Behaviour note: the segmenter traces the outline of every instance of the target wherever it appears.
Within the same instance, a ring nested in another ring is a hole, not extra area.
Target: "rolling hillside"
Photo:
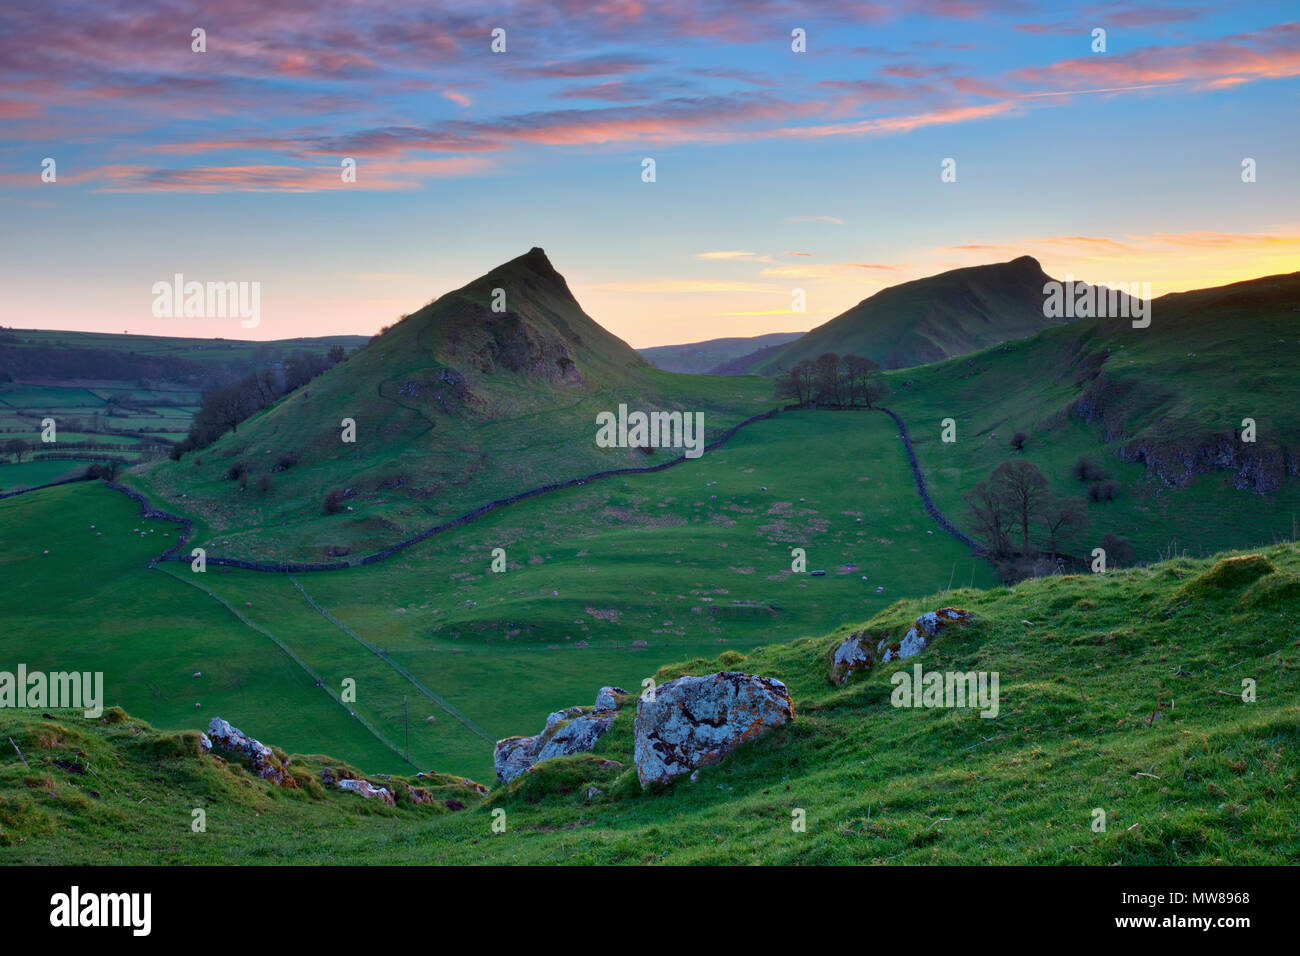
[[[625,707],[592,753],[551,760],[481,798],[461,780],[445,776],[376,780],[387,787],[430,787],[439,799],[427,805],[401,799],[395,807],[319,786],[321,769],[349,764],[321,755],[329,741],[289,761],[297,789],[274,788],[241,765],[199,754],[197,733],[162,733],[115,710],[96,722],[73,712],[17,712],[6,728],[28,764],[11,748],[0,752],[0,861],[7,863],[462,863],[751,864],[755,863],[1040,864],[1275,864],[1293,862],[1300,851],[1296,827],[1300,711],[1295,702],[1300,650],[1292,625],[1300,608],[1300,553],[1281,545],[1247,560],[1177,561],[1116,574],[1058,577],[987,591],[960,590],[894,604],[868,621],[739,654],[729,651],[658,669],[656,680],[728,669],[775,677],[787,684],[796,708],[792,723],[661,791],[641,791],[632,761],[634,707]],[[915,615],[947,603],[974,611],[976,625],[943,635],[916,659],[883,664],[837,688],[827,682],[826,655],[851,629],[896,631]],[[993,719],[963,708],[891,706],[892,676],[920,661],[927,670],[998,672],[1000,705]],[[187,831],[195,807],[210,807],[206,834]],[[490,831],[496,809],[505,809],[506,832]],[[805,833],[790,826],[794,810],[806,813]],[[1246,680],[1255,683],[1255,696],[1243,700]],[[1104,831],[1095,830],[1098,808],[1106,815]]]
[[[917,454],[936,502],[960,521],[965,508],[960,496],[1007,458],[1025,458],[1046,473],[1056,494],[1084,496],[1090,486],[1070,473],[1079,455],[1089,456],[1120,484],[1115,501],[1087,502],[1092,526],[1071,543],[1085,555],[1107,531],[1131,538],[1139,562],[1186,550],[1195,555],[1292,539],[1300,512],[1300,272],[1156,298],[1151,304],[1151,327],[1134,329],[1128,319],[1084,319],[962,358],[889,374],[893,391],[887,403],[908,421]],[[956,442],[941,441],[941,421],[955,419]],[[1245,418],[1255,421],[1255,442],[1241,441]],[[1016,431],[1029,436],[1022,453],[1008,443]]]
[[[274,557],[318,562],[374,551],[489,502],[535,487],[607,469],[654,465],[681,455],[680,449],[599,448],[595,442],[597,413],[619,409],[701,411],[710,440],[738,421],[771,407],[770,387],[760,379],[690,377],[659,371],[585,314],[541,249],[534,249],[404,318],[351,358],[244,423],[209,448],[139,469],[130,479],[175,512],[197,518],[214,553],[263,560]],[[356,423],[356,442],[341,441],[344,418]],[[336,514],[325,514],[323,502],[331,491],[338,496]],[[504,296],[504,311],[493,311],[496,289]]]
[[[1009,262],[958,269],[886,288],[778,350],[759,352],[749,364],[742,359],[728,365],[727,371],[752,371],[771,376],[805,358],[814,359],[826,352],[857,354],[874,360],[887,369],[906,368],[965,354],[1012,339],[1021,338],[1061,322],[1043,316],[1043,285],[1050,280],[1033,257],[1023,256]]]

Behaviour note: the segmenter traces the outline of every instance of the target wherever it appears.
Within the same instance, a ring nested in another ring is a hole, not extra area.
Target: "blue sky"
[[[951,268],[1034,254],[1053,275],[1152,284],[1154,295],[1300,269],[1300,188],[1296,177],[1300,44],[1294,4],[1045,4],[934,0],[901,6],[784,0],[467,4],[144,2],[0,7],[0,271],[5,325],[261,338],[371,331],[539,244],[595,319],[636,346],[813,327],[885,286]],[[153,318],[151,286],[180,272],[188,279],[261,283],[262,324],[244,331],[236,318]],[[340,162],[356,159],[357,182],[342,182]],[[506,30],[506,52],[491,52],[492,29]],[[41,181],[43,158],[56,159],[57,181]],[[940,181],[943,159],[956,160],[956,182]],[[806,53],[791,50],[793,29],[806,30]],[[1242,182],[1241,162],[1256,160],[1256,182]],[[643,158],[656,160],[656,181],[642,182]],[[795,288],[805,291],[807,312],[790,311]],[[1106,30],[1106,52],[1092,51],[1094,28]],[[192,50],[194,28],[205,30],[206,53]]]

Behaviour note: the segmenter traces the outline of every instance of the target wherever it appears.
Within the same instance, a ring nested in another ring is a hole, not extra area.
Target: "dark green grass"
[[[103,671],[106,705],[120,705],[168,728],[203,727],[216,715],[296,749],[318,750],[325,741],[370,769],[401,769],[401,761],[335,703],[272,642],[245,626],[213,600],[158,571],[147,570],[148,560],[170,544],[178,530],[173,523],[140,520],[136,503],[96,483],[77,483],[0,501],[0,653],[0,669],[12,672],[20,662],[35,670]]]
[[[798,863],[1261,864],[1294,862],[1299,853],[1296,745],[1300,743],[1300,638],[1294,628],[1298,595],[1261,604],[1248,590],[1277,577],[1279,594],[1300,575],[1300,554],[1289,546],[1265,552],[1273,571],[1246,587],[1214,587],[1214,597],[1188,599],[1185,589],[1204,574],[1214,581],[1238,577],[1188,559],[1118,574],[1065,577],[897,603],[872,619],[871,629],[891,631],[941,602],[975,610],[977,624],[945,633],[918,659],[927,670],[997,670],[1001,679],[1001,713],[988,720],[971,711],[890,707],[891,673],[917,661],[886,665],[837,689],[827,684],[823,656],[846,631],[753,650],[744,657],[663,668],[660,678],[727,667],[779,677],[796,701],[796,721],[687,780],[643,794],[631,770],[631,708],[597,747],[596,757],[623,763],[622,771],[585,756],[551,762],[464,812],[427,816],[302,792],[272,793],[266,783],[218,775],[218,768],[144,728],[130,732],[57,714],[65,735],[25,712],[6,718],[34,768],[24,771],[16,755],[0,756],[0,858],[13,862],[650,863]],[[74,748],[85,752],[102,777],[93,783],[52,763],[77,763]],[[207,804],[209,833],[189,832],[190,809]],[[1258,682],[1256,702],[1239,698],[1244,677]],[[492,833],[493,808],[505,809],[506,833]],[[795,809],[806,811],[807,832],[790,829]],[[1095,808],[1106,812],[1106,832],[1092,832]],[[325,758],[294,758],[313,773]]]

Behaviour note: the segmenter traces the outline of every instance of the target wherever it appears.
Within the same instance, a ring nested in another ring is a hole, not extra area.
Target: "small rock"
[[[838,686],[844,684],[852,673],[864,670],[870,670],[876,662],[876,655],[868,635],[863,633],[849,635],[828,655],[829,677],[831,683]]]
[[[626,697],[629,693],[620,687],[612,686],[605,686],[599,690],[594,703],[593,712],[598,712],[617,709],[619,705],[619,697]]]
[[[391,792],[383,787],[376,787],[368,781],[359,779],[348,779],[338,781],[338,788],[349,792],[353,792],[367,798],[379,798],[390,806],[395,806],[395,800]]]
[[[208,733],[214,746],[224,751],[242,756],[249,760],[255,773],[259,776],[277,785],[294,788],[296,783],[285,767],[274,755],[271,749],[255,739],[247,736],[224,720],[215,716],[208,726]]]
[[[953,624],[965,625],[974,617],[971,612],[956,608],[946,607],[919,616],[902,640],[895,644],[890,642],[888,638],[881,640],[876,649],[882,662],[913,657],[928,647],[932,638],[944,628]]]

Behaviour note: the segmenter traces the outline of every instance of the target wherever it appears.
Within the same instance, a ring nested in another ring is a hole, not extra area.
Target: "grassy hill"
[[[219,554],[262,560],[273,558],[318,561],[376,550],[491,501],[531,488],[611,468],[650,466],[680,455],[680,450],[603,449],[595,444],[597,413],[619,409],[703,411],[709,440],[736,422],[771,407],[770,388],[762,379],[683,376],[659,371],[586,315],[540,249],[534,249],[406,317],[348,360],[246,422],[213,445],[176,462],[159,462],[139,470],[131,479],[174,511],[200,519],[200,542]],[[340,514],[325,515],[322,501],[331,490],[343,496]],[[346,418],[356,421],[356,443],[340,441],[340,424]],[[496,288],[504,291],[505,312],[492,311]]]
[[[779,347],[802,336],[802,332],[785,332],[746,337],[722,338],[687,344],[652,347],[637,351],[658,368],[668,371],[697,374],[726,374],[718,368],[740,358],[753,354],[756,350]]]
[[[661,472],[613,478],[524,500],[418,544],[383,562],[338,571],[288,575],[211,567],[201,576],[179,562],[147,569],[148,560],[174,542],[175,524],[140,520],[136,504],[98,483],[67,486],[0,501],[0,580],[16,584],[0,589],[0,658],[52,669],[71,659],[104,671],[111,701],[158,726],[179,730],[218,712],[249,732],[295,750],[324,750],[375,771],[410,770],[394,752],[404,741],[403,698],[408,700],[412,760],[481,779],[491,774],[491,740],[539,728],[559,701],[583,702],[604,682],[631,686],[666,662],[818,633],[870,616],[898,599],[961,583],[993,584],[989,567],[936,528],[917,498],[895,426],[880,413],[835,414],[799,411],[756,423],[701,458]],[[359,685],[356,705],[345,709],[314,682],[318,675],[335,692],[349,676]],[[803,547],[818,577],[790,572],[792,547]],[[93,585],[79,598],[82,561],[96,567]],[[508,571],[491,573],[492,548],[504,548]],[[349,717],[351,710],[366,720],[378,736]]]
[[[1010,262],[958,269],[886,288],[778,350],[763,350],[745,370],[771,376],[805,358],[814,360],[823,353],[856,354],[871,358],[887,369],[911,367],[973,352],[1012,339],[1021,338],[1063,321],[1043,316],[1043,285],[1050,280],[1035,259],[1026,255]],[[738,362],[728,367],[739,372],[743,363]]]
[[[1151,327],[1136,330],[1127,319],[1084,319],[962,358],[892,373],[889,405],[906,419],[931,492],[941,509],[962,522],[962,495],[1005,459],[1023,457],[1043,470],[1058,495],[1084,496],[1089,486],[1070,473],[1081,453],[1098,462],[1120,486],[1116,501],[1087,503],[1092,526],[1069,543],[1075,553],[1088,554],[1105,531],[1131,538],[1140,562],[1186,550],[1198,555],[1292,538],[1300,510],[1300,378],[1296,372],[1300,340],[1300,272],[1156,298],[1151,304]],[[956,442],[941,441],[941,422],[947,417],[956,420]],[[1246,417],[1256,420],[1256,442],[1238,440]],[[1022,454],[1011,449],[1009,441],[1018,430],[1030,436]]]
[[[827,681],[825,655],[857,622],[824,634],[660,668],[657,679],[734,668],[786,681],[797,709],[792,725],[663,790],[641,792],[632,763],[632,711],[626,708],[591,756],[561,757],[478,800],[457,778],[403,778],[437,789],[438,803],[385,805],[312,785],[322,767],[340,762],[317,755],[291,758],[299,789],[277,790],[239,766],[196,753],[196,735],[161,732],[115,711],[94,722],[73,713],[10,712],[5,724],[29,766],[10,747],[0,754],[0,860],[9,863],[797,863],[1262,864],[1291,862],[1300,854],[1298,776],[1300,644],[1293,625],[1300,608],[1300,552],[1280,545],[1250,559],[1172,562],[1111,574],[1051,578],[983,591],[962,589],[893,604],[865,623],[874,632],[897,632],[917,613],[950,604],[975,611],[977,624],[941,635],[918,659],[882,665],[838,688]],[[988,720],[971,710],[891,707],[891,674],[921,661],[927,670],[996,671],[1000,676],[1000,713]],[[207,810],[207,833],[191,833],[192,809]],[[492,833],[493,808],[506,810],[506,833]],[[791,832],[792,810],[806,811],[807,832]],[[1245,679],[1256,682],[1256,700],[1242,701]],[[1097,808],[1106,814],[1105,832],[1092,831]]]

